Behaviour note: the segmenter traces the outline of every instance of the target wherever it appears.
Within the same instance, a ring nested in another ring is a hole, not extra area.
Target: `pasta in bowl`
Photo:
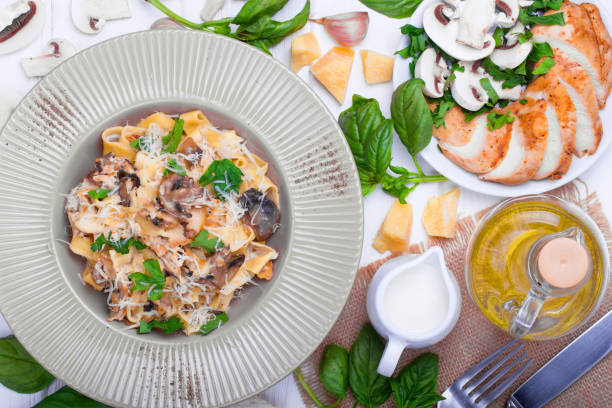
[[[274,273],[274,263],[279,253],[265,242],[279,228],[280,216],[278,188],[267,175],[268,163],[249,151],[244,139],[233,130],[222,130],[215,127],[200,110],[172,116],[158,112],[143,119],[135,126],[116,126],[102,131],[103,156],[96,159],[94,168],[67,196],[65,208],[72,232],[70,251],[88,260],[81,276],[84,282],[107,297],[110,321],[117,320],[138,328],[138,333],[148,333],[155,326],[168,333],[181,330],[187,335],[208,333],[227,321],[226,312],[234,295],[253,279],[270,280]]]

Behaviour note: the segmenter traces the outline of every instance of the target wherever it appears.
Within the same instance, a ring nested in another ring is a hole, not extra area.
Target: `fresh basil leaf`
[[[396,378],[391,380],[391,386],[393,390],[393,395],[396,407],[401,408],[428,408],[439,401],[445,399],[437,394],[438,366],[438,356],[430,353],[426,353],[421,355],[403,368],[398,374]]]
[[[199,334],[207,334],[214,330],[218,329],[220,327],[228,321],[227,313],[223,312],[216,315],[215,318],[202,325],[199,330]]]
[[[131,142],[130,141],[130,146],[136,149],[141,150],[142,150],[141,146],[140,145],[140,139],[142,138],[137,138],[139,139],[136,139]]]
[[[156,327],[162,330],[167,334],[175,332],[182,329],[185,326],[182,320],[176,316],[174,316],[167,320],[168,321],[153,320],[149,322],[143,321],[140,322],[140,326],[138,330],[138,334],[145,334],[150,333],[153,327]]]
[[[232,19],[232,23],[238,25],[246,25],[251,24],[259,18],[263,16],[272,16],[282,9],[289,0],[248,0],[242,7],[236,16]]]
[[[0,339],[0,383],[13,391],[24,394],[28,394],[35,393],[44,389],[49,386],[55,378],[43,368],[25,349],[13,335],[5,338]]]
[[[391,161],[391,152],[393,140],[393,123],[390,119],[386,119],[372,134],[367,146],[367,158],[368,166],[375,174],[377,180],[380,180],[386,173]]]
[[[535,75],[541,75],[545,74],[551,70],[556,64],[555,60],[553,58],[547,57],[531,72]]]
[[[302,28],[308,20],[310,12],[310,1],[307,0],[303,9],[292,19],[282,22],[275,21],[268,15],[261,16],[256,20],[247,26],[240,26],[236,33],[236,38],[248,42],[257,47],[265,51],[271,46],[275,45],[285,37]]]
[[[319,372],[319,378],[325,389],[335,396],[341,398],[345,398],[348,387],[349,363],[349,355],[346,349],[334,344],[329,344],[325,349],[320,363]]]
[[[425,82],[420,79],[412,79],[399,86],[393,93],[391,105],[391,112],[395,129],[400,139],[411,155],[415,156],[421,151],[430,143],[433,132],[433,121],[425,98],[422,92],[422,88]]]
[[[480,83],[483,88],[487,94],[489,98],[491,104],[495,105],[499,100],[499,96],[493,87],[491,82],[489,78],[481,78]]]
[[[525,9],[521,9],[519,15],[519,20],[525,25],[531,26],[534,25],[546,25],[544,26],[561,25],[561,26],[566,25],[563,12],[553,14],[545,15],[535,15],[531,14]]]
[[[411,17],[423,0],[358,0],[368,7],[388,17],[400,19],[403,18]]]
[[[240,185],[242,182],[243,173],[230,159],[214,160],[199,180],[199,183],[203,186],[205,186],[212,183],[213,189],[220,200],[225,201],[227,195],[231,193],[231,192],[238,193]]]
[[[160,300],[163,294],[163,290],[165,283],[165,277],[163,272],[162,272],[158,261],[154,259],[146,259],[143,264],[145,269],[150,275],[139,272],[132,273],[127,277],[134,282],[134,286],[130,287],[130,291],[148,291],[148,300]]]
[[[195,238],[190,244],[190,247],[197,247],[205,249],[209,254],[213,254],[219,249],[224,247],[226,245],[220,239],[216,237],[212,238],[209,237],[209,232],[203,229]]]
[[[104,189],[100,188],[92,190],[88,190],[88,194],[91,198],[101,200],[107,197],[111,190]]]
[[[167,135],[162,138],[163,145],[162,152],[165,153],[174,153],[178,147],[182,137],[184,123],[184,119],[179,119],[174,122],[173,128]]]
[[[163,175],[166,175],[170,173],[168,172],[173,172],[182,176],[186,176],[186,170],[181,166],[180,166],[174,158],[171,158],[167,163],[164,170]]]
[[[510,110],[504,114],[500,114],[495,112],[493,112],[487,115],[488,122],[488,126],[489,130],[493,131],[501,128],[507,124],[514,122],[515,118],[516,117],[512,116]]]
[[[48,396],[33,407],[36,408],[76,408],[74,407],[83,408],[113,408],[89,398],[66,386],[64,386],[54,393]]]

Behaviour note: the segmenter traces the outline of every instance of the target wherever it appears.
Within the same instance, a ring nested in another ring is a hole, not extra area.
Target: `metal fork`
[[[497,350],[462,375],[442,394],[446,399],[438,403],[438,408],[453,408],[462,407],[485,408],[496,399],[515,382],[533,360],[533,357],[525,361],[509,375],[512,370],[529,355],[526,351],[515,357],[523,348],[521,344],[497,361],[496,360],[516,344],[518,340],[514,340]]]

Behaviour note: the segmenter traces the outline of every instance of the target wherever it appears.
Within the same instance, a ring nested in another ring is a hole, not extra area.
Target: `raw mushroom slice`
[[[423,18],[423,26],[428,36],[443,50],[451,56],[461,61],[475,61],[483,59],[489,56],[495,50],[495,39],[488,33],[485,37],[482,49],[477,49],[467,45],[461,44],[456,41],[459,29],[459,21],[451,18],[454,10],[442,3],[435,3],[425,10]]]
[[[593,31],[596,36],[600,48],[600,52],[602,67],[602,76],[608,85],[612,83],[612,39],[603,21],[598,7],[589,3],[582,3],[581,6],[587,13],[592,23]]]
[[[424,94],[432,98],[440,98],[444,95],[446,80],[450,75],[450,71],[445,60],[442,55],[438,53],[432,48],[428,48],[420,56],[415,66],[415,77],[422,79],[425,83],[423,90]]]
[[[200,16],[203,21],[208,21],[213,20],[217,13],[222,9],[226,2],[226,0],[206,0],[204,5],[201,11]]]
[[[108,20],[127,18],[133,17],[129,5],[128,0],[72,0],[72,19],[75,26],[82,32],[88,34],[98,34]]]
[[[516,185],[524,183],[532,179],[540,167],[545,155],[548,127],[547,118],[545,113],[547,104],[544,100],[537,101],[530,99],[524,106],[517,103],[512,104],[508,108],[516,118],[512,124],[511,137],[506,156],[496,168],[490,172],[480,176],[481,180],[492,181],[508,185]]]
[[[456,40],[458,43],[463,44],[476,49],[482,49],[486,47],[486,41],[490,39],[489,32],[495,21],[495,0],[465,0],[458,14],[459,20],[459,25]]]
[[[495,19],[495,23],[502,27],[507,28],[513,27],[517,23],[520,11],[519,0],[495,0],[495,7],[497,12],[498,12]]]
[[[525,26],[519,22],[505,35],[506,43],[499,47],[497,47],[490,57],[493,62],[502,69],[515,69],[525,61],[533,49],[533,44],[529,41],[521,44],[517,36],[525,32]]]
[[[454,107],[447,115],[445,119],[447,127],[434,128],[434,136],[440,140],[439,146],[443,154],[457,165],[466,170],[475,173],[486,173],[491,171],[504,159],[510,140],[510,125],[506,125],[499,129],[492,131],[488,129],[488,122],[486,114],[481,115],[469,122],[465,122],[465,116],[460,108]]]
[[[20,0],[0,9],[0,55],[10,53],[16,51],[25,47],[31,43],[39,36],[43,29],[45,20],[44,16],[45,12],[45,7],[41,0]]]
[[[602,59],[597,35],[594,34],[594,28],[590,17],[580,5],[570,2],[563,2],[562,10],[564,13],[566,24],[562,26],[545,26],[537,25],[532,28],[534,42],[548,42],[552,47],[561,51],[581,65],[589,75],[594,85],[600,109],[604,108],[612,86],[612,82],[608,81],[609,72],[605,71],[603,67],[607,65]]]
[[[32,77],[39,77],[44,76],[64,61],[76,53],[75,46],[66,40],[60,39],[53,39],[48,43],[49,53],[41,56],[23,59],[21,62],[23,68],[27,76]]]

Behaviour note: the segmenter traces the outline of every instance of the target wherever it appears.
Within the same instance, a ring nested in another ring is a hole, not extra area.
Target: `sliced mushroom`
[[[21,64],[27,76],[32,77],[39,77],[44,76],[68,58],[76,53],[76,49],[73,44],[66,40],[60,39],[52,39],[48,44],[49,53],[36,57],[22,59]]]
[[[498,12],[495,19],[495,23],[502,27],[507,28],[513,27],[517,23],[520,11],[519,0],[495,0],[495,7]]]
[[[530,7],[536,1],[534,0],[520,0],[519,3],[520,7]]]
[[[443,57],[432,48],[427,48],[421,55],[415,66],[415,76],[423,80],[425,84],[423,91],[425,95],[434,98],[440,98],[444,95],[446,80],[450,75],[450,71],[447,66],[446,62]]]
[[[202,150],[192,138],[188,138],[183,142],[182,142],[177,151],[178,154],[182,154],[189,164],[198,164],[203,152]]]
[[[201,11],[200,16],[203,21],[209,21],[214,19],[218,12],[222,9],[226,2],[226,0],[206,0],[204,5]]]
[[[98,34],[108,20],[127,18],[132,16],[128,0],[72,0],[72,19],[75,26],[82,32],[88,34]]]
[[[203,188],[195,185],[193,179],[174,173],[163,178],[159,187],[159,196],[161,200],[161,204],[171,213],[182,219],[191,217],[188,208],[194,205],[197,200],[203,196],[204,192]]]
[[[489,32],[494,23],[496,18],[495,11],[495,0],[465,0],[459,12],[459,23],[456,41],[467,46],[481,50],[486,47],[486,42],[493,40]]]
[[[521,44],[517,37],[525,32],[525,26],[519,21],[505,36],[506,40],[505,44],[495,49],[495,50],[490,57],[492,61],[502,69],[514,69],[525,61],[533,49],[533,44],[529,41]]]
[[[26,47],[40,35],[44,26],[44,14],[45,10],[41,0],[20,0],[0,9],[0,55],[10,53]]]
[[[237,273],[245,260],[244,255],[233,255],[230,251],[229,245],[217,251],[210,260],[212,281],[217,287],[221,288],[230,283]]]
[[[117,157],[112,152],[95,160],[95,169],[88,174],[87,178],[94,184],[101,188],[114,191],[124,179],[130,179],[132,180],[129,190],[140,185],[140,181],[132,164],[126,159],[122,157]]]
[[[489,56],[495,50],[495,41],[491,34],[484,34],[483,47],[479,49],[463,44],[457,42],[457,38],[459,30],[459,20],[451,18],[454,12],[452,8],[442,3],[435,3],[425,10],[423,18],[423,26],[428,36],[443,50],[451,56],[461,61],[474,61],[483,59]]]
[[[244,216],[245,220],[253,229],[256,236],[256,240],[260,241],[268,239],[277,230],[280,219],[280,210],[272,200],[263,193],[256,189],[252,188],[243,193],[240,199],[241,206],[247,210]]]

